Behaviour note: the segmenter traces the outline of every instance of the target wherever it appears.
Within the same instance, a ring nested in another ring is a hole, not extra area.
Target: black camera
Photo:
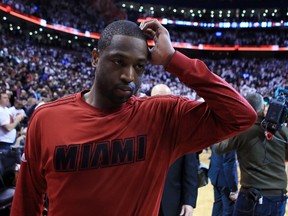
[[[274,98],[270,101],[269,102],[269,107],[265,118],[262,122],[262,125],[266,131],[270,132],[274,134],[279,128],[283,126],[287,118],[288,112],[288,89],[284,88],[278,87],[275,93],[275,98]]]

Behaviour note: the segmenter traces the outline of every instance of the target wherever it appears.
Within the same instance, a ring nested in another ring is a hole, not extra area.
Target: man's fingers
[[[140,26],[139,26],[141,30],[146,31],[148,30],[146,29],[150,29],[149,28],[156,32],[157,30],[161,25],[158,20],[154,19],[152,20],[146,20],[140,23]]]
[[[151,29],[152,28],[147,28],[146,31],[144,31],[145,34],[151,38],[155,39],[153,38],[156,37],[156,32]]]

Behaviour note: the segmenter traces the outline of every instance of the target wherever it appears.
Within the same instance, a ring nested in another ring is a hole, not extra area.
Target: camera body
[[[264,121],[263,119],[262,125],[266,131],[270,132],[274,134],[279,128],[283,126],[288,115],[288,89],[284,88],[278,87],[275,93],[275,98],[272,99],[269,103],[269,107],[266,115]]]

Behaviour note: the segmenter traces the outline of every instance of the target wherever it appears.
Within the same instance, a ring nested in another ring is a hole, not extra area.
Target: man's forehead
[[[138,43],[145,44],[147,46],[148,46],[146,40],[134,36],[124,35],[115,34],[111,39],[111,44],[126,43],[137,41]]]
[[[136,37],[123,35],[114,35],[109,46],[107,46],[105,50],[109,52],[110,55],[124,55],[122,56],[134,54],[138,56],[139,56],[143,55],[142,59],[147,59],[149,50],[148,51],[148,46],[145,40]]]

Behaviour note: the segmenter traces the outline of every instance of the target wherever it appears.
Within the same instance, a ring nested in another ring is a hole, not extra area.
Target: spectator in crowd
[[[288,128],[283,126],[272,135],[272,137],[266,136],[267,132],[261,123],[265,117],[265,109],[263,97],[257,93],[251,93],[246,96],[246,98],[258,114],[258,119],[252,127],[238,135],[223,141],[215,145],[215,151],[218,153],[225,153],[236,150],[241,172],[240,171],[241,178],[240,182],[241,186],[238,198],[237,199],[233,216],[241,216],[266,216],[271,215],[284,216],[286,207],[286,195],[287,179],[285,169],[285,162],[288,158],[288,150],[287,146],[288,138]]]
[[[98,43],[98,48],[92,50],[92,66],[96,68],[94,82],[92,88],[43,105],[35,110],[30,122],[22,161],[11,211],[11,216],[40,215],[43,204],[43,194],[47,193],[49,200],[48,215],[154,215],[158,213],[166,174],[171,162],[190,152],[196,152],[212,144],[237,134],[250,127],[256,119],[255,112],[243,97],[225,81],[210,71],[203,62],[197,59],[190,59],[172,47],[168,31],[156,20],[146,21],[140,24],[140,28],[133,22],[122,20],[108,25],[102,33]],[[198,95],[204,98],[205,102],[192,101],[186,98],[171,96],[167,98],[133,96],[140,86],[142,73],[148,60],[153,64],[163,65],[166,70],[178,76],[182,82],[196,91]],[[145,34],[154,39],[155,46],[148,50]],[[213,133],[206,133],[213,130]]]
[[[16,129],[17,125],[21,122],[24,117],[24,115],[22,114],[18,114],[14,119],[11,112],[8,107],[10,105],[9,102],[9,97],[7,93],[5,92],[1,92],[0,95],[0,150],[10,150],[16,139],[17,133]]]
[[[21,100],[17,99],[15,99],[14,102],[14,106],[10,107],[9,108],[10,111],[12,115],[13,119],[15,119],[17,115],[22,114],[25,118],[26,116],[26,114],[24,108],[23,110],[23,105]]]
[[[191,215],[192,216],[193,212],[196,207],[197,198],[198,194],[198,170],[199,162],[196,153],[192,153],[183,156],[175,161],[169,168],[166,178],[159,212],[159,216]],[[171,95],[171,89],[166,85],[162,84],[158,84],[153,87],[151,91],[151,96],[160,95]]]
[[[235,202],[237,198],[238,192],[238,175],[236,159],[236,152],[234,151],[221,155],[217,154],[214,150],[214,146],[211,146],[211,154],[210,165],[208,173],[210,179],[213,186],[214,194],[214,200],[212,212],[212,216],[232,216]]]

